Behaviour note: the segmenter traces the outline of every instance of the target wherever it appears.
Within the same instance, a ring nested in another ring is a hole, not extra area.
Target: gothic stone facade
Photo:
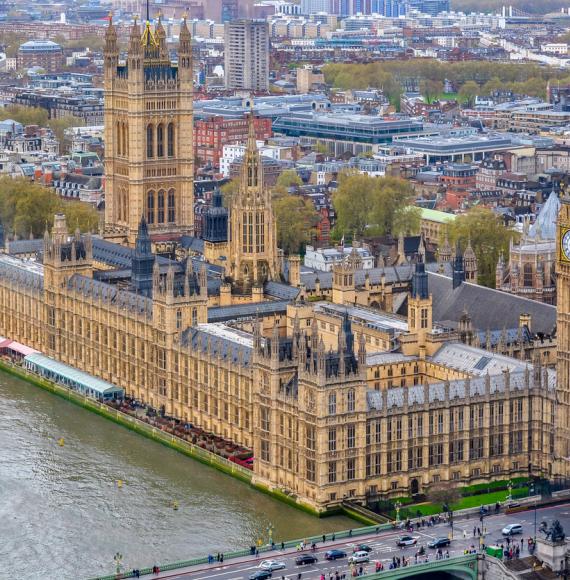
[[[402,382],[377,385],[375,376],[401,376],[402,361],[377,361],[369,377],[365,324],[354,334],[347,316],[336,317],[336,346],[321,330],[324,319],[311,304],[291,305],[286,319],[276,320],[264,337],[257,323],[253,335],[224,324],[204,324],[207,319],[207,283],[204,269],[196,275],[189,269],[176,281],[171,267],[163,274],[155,262],[152,299],[94,280],[90,237],[69,236],[56,227],[51,236],[46,234],[43,266],[0,255],[0,333],[27,344],[55,358],[124,387],[128,394],[176,416],[255,449],[255,479],[268,485],[286,489],[300,500],[320,510],[332,507],[348,496],[363,502],[372,497],[394,497],[425,490],[441,481],[471,483],[529,474],[549,475],[551,471],[556,404],[553,372],[538,368],[484,377],[461,374],[421,357],[430,350],[429,313],[430,298],[423,293],[411,298],[418,317],[405,346],[411,353],[415,340],[417,356],[407,354],[409,371]]]

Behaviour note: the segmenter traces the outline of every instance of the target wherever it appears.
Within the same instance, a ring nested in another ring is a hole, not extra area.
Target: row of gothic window
[[[154,224],[175,223],[176,219],[176,208],[175,189],[170,189],[167,194],[163,189],[156,192],[152,190],[147,192],[146,212],[147,216],[147,223],[150,225]]]
[[[146,134],[146,157],[150,159],[155,158],[174,157],[175,153],[175,132],[174,123],[169,123],[166,125],[161,123],[157,125],[151,124],[147,125]]]

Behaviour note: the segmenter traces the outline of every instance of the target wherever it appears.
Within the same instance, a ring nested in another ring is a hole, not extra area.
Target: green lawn
[[[507,491],[496,491],[490,493],[464,497],[456,503],[452,504],[451,508],[454,511],[476,507],[480,507],[481,505],[494,507],[495,503],[499,502],[502,503],[506,501],[507,495]],[[400,511],[400,519],[411,517],[416,517],[418,510],[423,516],[427,516],[442,513],[442,506],[429,503],[414,505],[405,505]],[[512,494],[514,499],[528,496],[528,487],[513,489]],[[395,509],[387,515],[395,520],[396,514]]]

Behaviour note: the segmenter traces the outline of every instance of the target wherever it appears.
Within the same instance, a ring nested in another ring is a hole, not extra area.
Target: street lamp
[[[113,558],[116,566],[116,573],[120,575],[122,564],[123,556],[121,553],[117,552],[114,556]]]
[[[396,501],[394,505],[396,510],[396,521],[399,522],[400,520],[400,510],[402,506],[402,504],[399,500],[397,501]]]
[[[269,538],[268,542],[271,546],[273,539],[273,533],[274,527],[270,522],[269,524],[266,529],[266,530],[268,534],[268,538]]]
[[[509,480],[508,485],[508,492],[507,501],[511,501],[512,499],[512,492],[513,484],[511,480]]]
[[[537,530],[537,496],[534,483],[531,483],[529,490],[530,494],[534,496],[534,541],[536,544]]]

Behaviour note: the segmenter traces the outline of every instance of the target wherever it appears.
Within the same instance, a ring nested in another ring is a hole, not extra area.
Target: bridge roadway
[[[435,560],[435,550],[427,548],[427,543],[437,537],[446,537],[452,531],[448,524],[442,523],[434,526],[421,528],[411,534],[418,537],[417,546],[403,549],[396,546],[396,540],[403,532],[393,530],[334,541],[328,539],[325,543],[319,542],[315,553],[319,560],[316,564],[304,566],[295,566],[295,559],[300,553],[292,549],[282,551],[278,549],[255,556],[232,559],[221,564],[216,562],[158,574],[151,578],[202,580],[247,580],[250,575],[257,570],[262,560],[272,559],[286,562],[286,568],[274,572],[272,578],[278,580],[297,580],[300,571],[302,580],[319,580],[321,574],[325,574],[326,580],[338,570],[340,574],[345,573],[347,579],[351,578],[347,558],[329,562],[324,559],[324,555],[327,550],[334,548],[345,550],[349,556],[357,543],[365,543],[373,549],[370,555],[371,563],[362,567],[370,574],[374,573],[376,560],[381,560],[386,569],[394,556],[398,557],[405,556],[414,564],[414,555],[420,546],[424,546],[430,555],[430,562]],[[535,509],[530,510],[510,515],[501,514],[485,516],[484,523],[487,533],[484,540],[487,545],[504,542],[501,531],[504,526],[510,523],[520,523],[523,527],[524,548],[522,555],[527,556],[527,538],[534,536]],[[473,537],[473,528],[481,525],[478,516],[454,522],[454,537],[448,550],[451,557],[463,555],[465,549],[471,546],[479,547],[479,537]],[[536,520],[538,525],[545,519],[549,524],[555,519],[559,519],[565,529],[570,533],[570,503],[553,507],[539,508],[536,512]],[[205,551],[216,554],[214,547],[203,546]],[[521,535],[515,537],[520,547]],[[412,576],[414,566],[408,568]]]

